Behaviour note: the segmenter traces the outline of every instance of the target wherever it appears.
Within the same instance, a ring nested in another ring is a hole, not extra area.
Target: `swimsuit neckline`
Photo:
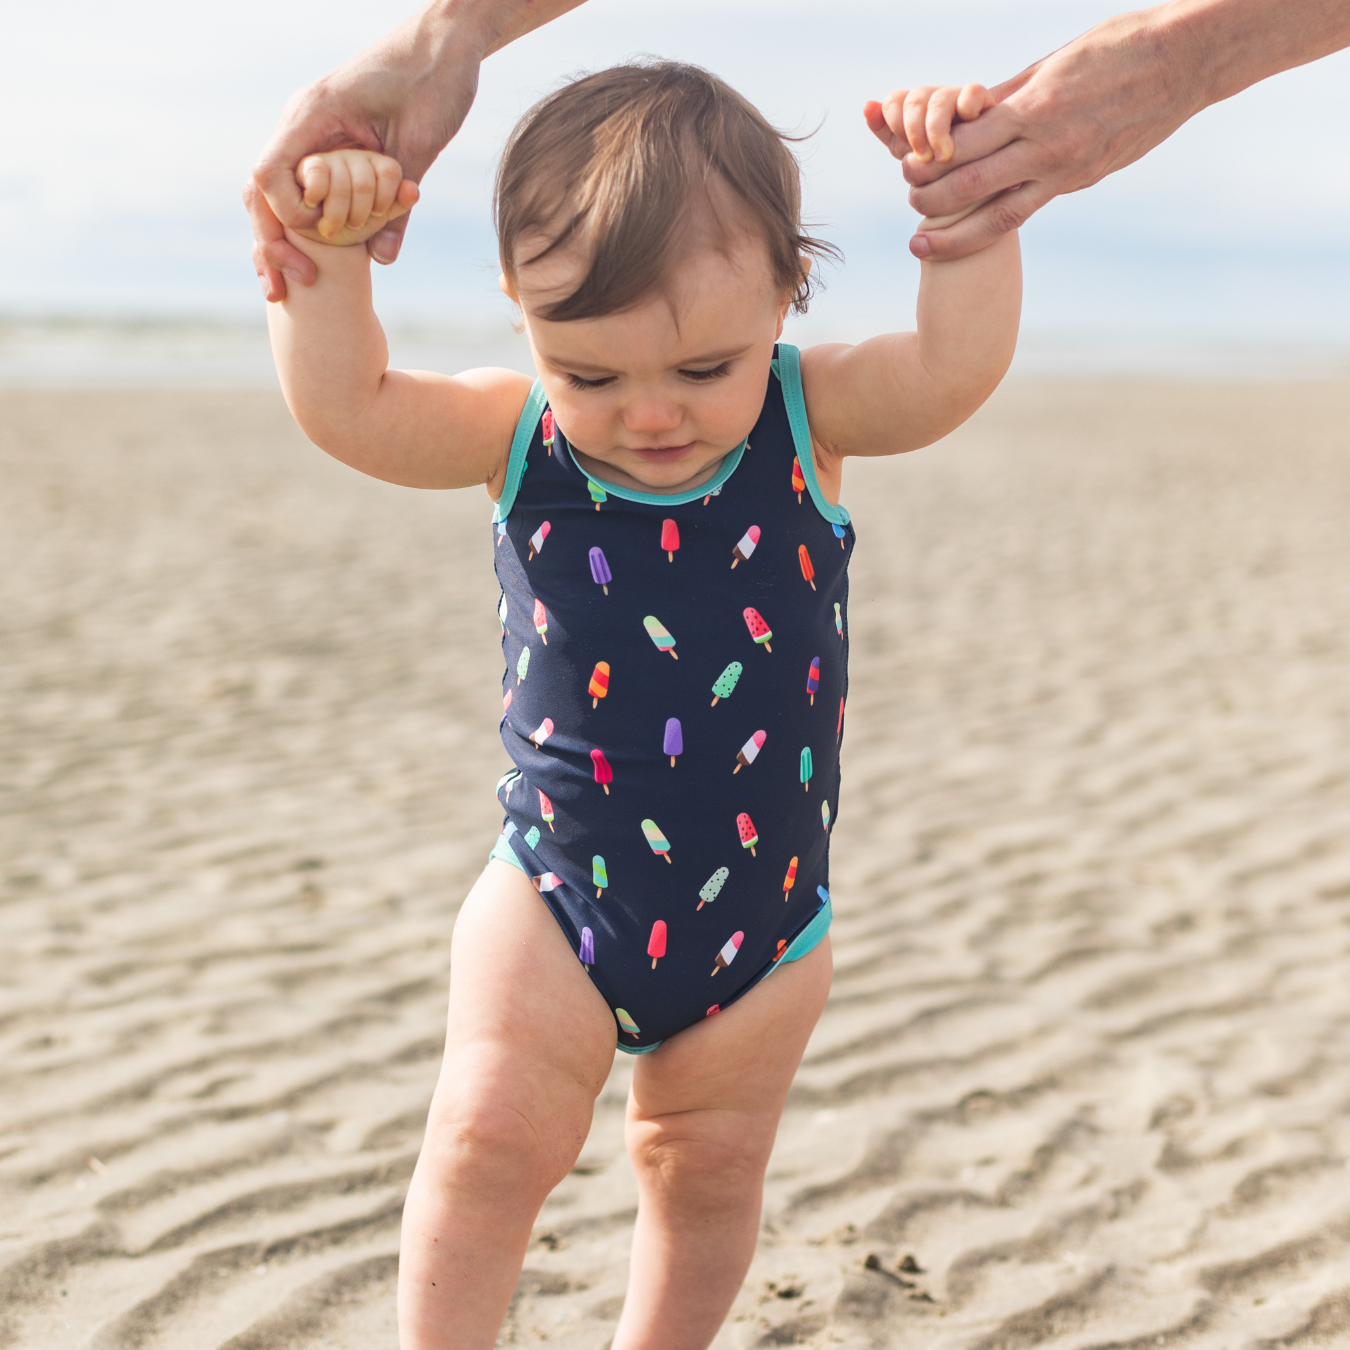
[[[638,503],[680,505],[705,497],[720,490],[738,466],[745,451],[748,447],[748,438],[726,456],[716,474],[704,483],[693,489],[680,493],[663,494],[647,493],[615,485],[585,470],[576,459],[571,444],[564,439],[569,460],[578,472],[609,494]]]

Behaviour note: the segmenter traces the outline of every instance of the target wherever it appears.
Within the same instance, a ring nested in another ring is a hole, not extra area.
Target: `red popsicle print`
[[[793,856],[790,861],[783,885],[785,903],[789,900],[791,890],[795,883],[798,865],[799,860],[797,856]]]
[[[799,562],[803,577],[807,580],[813,590],[815,590],[814,579],[815,571],[805,544],[800,544],[798,550]]]
[[[667,926],[665,921],[657,920],[653,925],[646,953],[652,958],[652,969],[656,968],[658,960],[666,955],[667,939]]]
[[[669,560],[673,562],[673,555],[680,547],[680,540],[677,522],[672,518],[663,519],[661,538],[661,548],[667,551]]]
[[[802,498],[802,494],[806,487],[798,456],[794,456],[792,467],[792,490],[797,494],[800,505]]]
[[[772,651],[770,640],[773,635],[771,630],[759,612],[754,607],[746,607],[743,611],[743,616],[751,636],[755,643],[763,645],[768,653]]]
[[[811,707],[814,703],[814,694],[819,689],[820,671],[820,657],[814,657],[811,662],[806,684],[806,688],[810,698]]]
[[[590,751],[590,756],[593,762],[595,782],[602,785],[606,794],[609,795],[609,785],[613,780],[613,771],[603,752],[597,748]]]

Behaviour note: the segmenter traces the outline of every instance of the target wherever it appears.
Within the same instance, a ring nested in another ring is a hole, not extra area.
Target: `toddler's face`
[[[518,296],[538,372],[559,426],[585,469],[616,484],[640,490],[676,492],[695,488],[712,476],[721,460],[747,437],[762,409],[774,343],[780,335],[788,303],[774,283],[765,246],[760,238],[741,234],[725,249],[695,243],[674,271],[668,287],[625,312],[587,320],[550,323],[537,312],[572,291],[583,275],[585,258],[564,251],[518,270]]]

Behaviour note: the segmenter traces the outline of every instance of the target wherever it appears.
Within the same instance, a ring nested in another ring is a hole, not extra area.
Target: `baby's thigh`
[[[585,1100],[587,1111],[603,1086],[612,1065],[616,1041],[615,1020],[550,910],[522,871],[492,859],[472,889],[458,914],[452,940],[449,1009],[443,1082],[449,1078],[530,1110],[556,1102]]]

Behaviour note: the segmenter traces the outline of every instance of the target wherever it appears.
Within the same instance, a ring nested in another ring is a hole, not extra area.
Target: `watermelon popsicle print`
[[[743,812],[738,814],[736,822],[739,835],[743,848],[747,849],[755,856],[755,847],[760,841],[754,825],[748,813]]]
[[[613,771],[602,750],[596,748],[589,753],[593,763],[594,781],[603,787],[606,795],[609,795],[609,785],[613,780]]]
[[[657,920],[653,925],[646,953],[652,958],[652,970],[656,969],[658,960],[666,955],[667,939],[667,926],[665,921]]]
[[[668,652],[673,658],[678,660],[678,656],[674,649],[676,640],[658,619],[651,615],[643,617],[642,622],[649,636],[658,650]]]
[[[734,690],[744,668],[740,662],[734,661],[727,665],[712,687],[713,698],[710,706],[715,707],[722,698],[729,697]]]
[[[555,436],[555,419],[551,410],[545,410],[542,416],[542,439],[543,443],[551,457]]]
[[[785,904],[790,898],[790,893],[795,883],[799,859],[794,855],[790,861],[783,885],[784,898]]]
[[[800,544],[798,550],[799,563],[803,577],[810,585],[814,592],[815,588],[814,581],[815,570],[807,548],[805,544]]]
[[[733,550],[733,561],[731,565],[732,571],[741,562],[749,560],[758,544],[761,536],[760,528],[756,525],[751,525]]]
[[[743,617],[752,638],[756,644],[763,645],[767,651],[771,653],[772,649],[770,644],[773,634],[766,622],[757,610],[752,607],[746,607],[743,611]]]
[[[753,763],[766,741],[766,732],[758,729],[743,746],[737,755],[737,763],[732,774],[738,773],[741,767],[747,767]]]
[[[663,753],[669,756],[672,769],[676,765],[676,758],[684,752],[681,721],[677,718],[670,718],[666,721],[663,742]]]
[[[534,556],[542,550],[543,545],[551,530],[551,523],[545,520],[530,538],[529,545],[529,553],[527,561],[532,560]]]
[[[719,970],[727,968],[735,958],[742,944],[744,937],[743,931],[736,931],[723,946],[719,952],[712,972],[714,976]]]
[[[701,910],[704,904],[714,902],[729,876],[729,869],[725,867],[719,867],[699,891],[700,902],[696,910]]]
[[[533,622],[537,632],[543,643],[547,646],[547,636],[548,622],[546,610],[541,600],[535,598],[533,608]]]
[[[555,832],[553,823],[555,816],[551,800],[542,790],[538,790],[541,819],[548,824],[551,832]]]
[[[810,698],[810,705],[814,705],[814,694],[818,691],[820,679],[820,657],[814,657],[811,662],[806,684],[806,688]]]
[[[662,521],[661,548],[667,552],[669,561],[673,562],[674,552],[680,549],[680,539],[678,525],[674,519],[668,518]]]
[[[645,818],[641,823],[641,828],[648,843],[654,853],[663,857],[667,863],[672,863],[669,854],[671,846],[653,820]]]
[[[588,687],[588,693],[593,697],[593,708],[597,707],[600,699],[607,697],[609,685],[610,667],[606,661],[596,662]]]
[[[613,579],[602,548],[592,546],[589,550],[589,561],[592,578],[595,583],[601,585],[604,593],[608,595],[608,585]]]

